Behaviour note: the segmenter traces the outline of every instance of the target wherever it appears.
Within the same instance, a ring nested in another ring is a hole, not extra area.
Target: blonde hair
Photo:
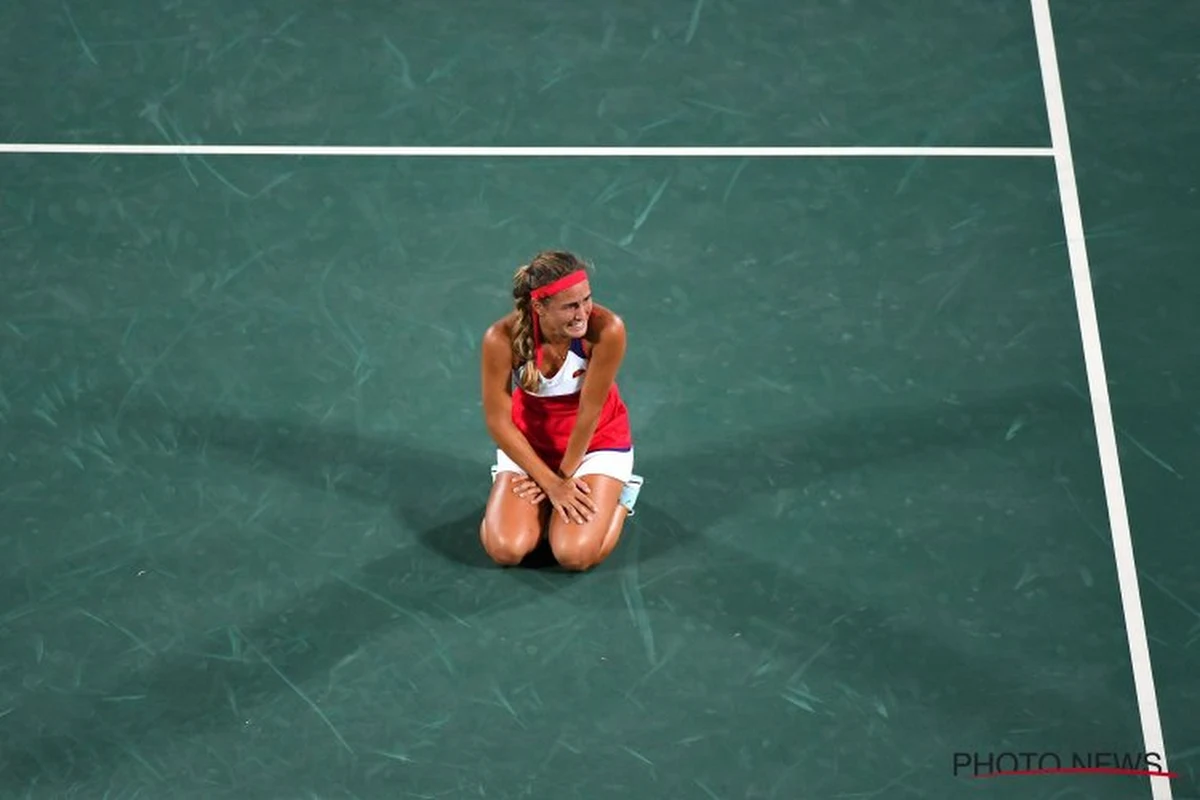
[[[572,272],[582,269],[586,270],[587,266],[581,259],[569,252],[549,250],[538,253],[529,263],[518,268],[513,277],[513,293],[516,315],[512,338],[512,344],[515,360],[522,365],[519,374],[519,386],[528,391],[535,391],[538,387],[540,379],[533,339],[533,301],[531,295],[533,290],[550,283]]]

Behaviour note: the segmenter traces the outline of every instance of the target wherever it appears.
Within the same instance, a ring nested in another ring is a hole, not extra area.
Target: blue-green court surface
[[[1153,1],[1137,10],[1056,3],[1052,14],[1123,490],[1108,495],[1085,351],[1058,167],[1046,154],[1008,157],[363,157],[0,153],[0,795],[18,798],[476,798],[714,800],[1153,797],[1146,775],[977,776],[958,762],[1003,753],[1136,755],[1160,724],[1177,798],[1198,797],[1196,479],[1200,472],[1196,133],[1200,98],[1195,42],[1185,34],[1198,4]],[[7,142],[108,144],[1052,147],[1034,20],[1026,3],[790,4],[770,1],[574,4],[505,2],[405,5],[330,3],[17,5],[0,10],[0,138]],[[630,342],[618,383],[632,415],[642,491],[617,551],[594,571],[574,575],[543,561],[508,570],[490,564],[478,541],[493,454],[479,403],[479,338],[511,305],[511,273],[540,248],[569,248],[592,262],[593,297],[625,318]],[[1140,701],[1134,688],[1147,645],[1157,697]],[[1131,534],[1138,572],[1119,575],[1124,530]]]

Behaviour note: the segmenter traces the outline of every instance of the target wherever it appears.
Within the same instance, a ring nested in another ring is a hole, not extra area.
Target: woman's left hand
[[[532,504],[538,504],[547,497],[539,485],[531,478],[527,476],[521,476],[514,479],[512,483],[514,492],[519,497],[528,501]]]

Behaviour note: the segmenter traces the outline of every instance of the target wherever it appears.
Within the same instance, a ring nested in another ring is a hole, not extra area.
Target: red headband
[[[581,269],[572,272],[548,284],[536,288],[531,291],[531,298],[535,300],[551,296],[580,283],[587,279],[587,274],[585,270]],[[540,372],[541,364],[540,330],[537,313],[531,309],[533,320],[533,333],[536,365]]]
[[[586,271],[581,269],[570,273],[550,283],[532,290],[530,295],[534,299],[539,299],[550,296],[577,284],[588,278]]]

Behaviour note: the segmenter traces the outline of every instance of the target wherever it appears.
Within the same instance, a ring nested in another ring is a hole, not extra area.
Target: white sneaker
[[[632,517],[635,513],[634,509],[639,493],[644,481],[642,477],[637,475],[632,475],[630,479],[625,485],[619,499],[619,504],[627,508],[628,516]]]

